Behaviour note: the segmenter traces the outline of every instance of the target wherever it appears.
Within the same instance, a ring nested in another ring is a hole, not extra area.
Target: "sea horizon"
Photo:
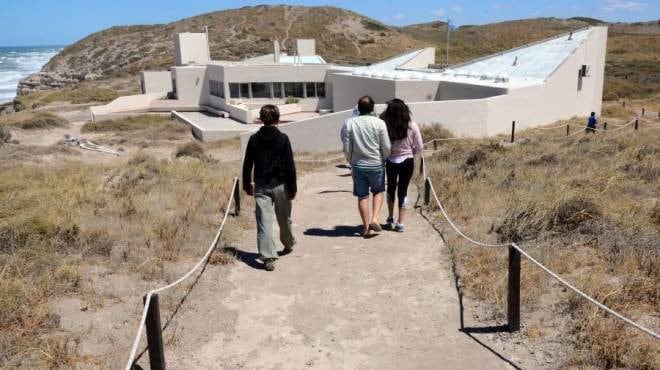
[[[10,102],[15,98],[19,81],[28,76],[39,71],[54,56],[66,46],[62,45],[25,45],[23,46],[0,46],[0,103]]]

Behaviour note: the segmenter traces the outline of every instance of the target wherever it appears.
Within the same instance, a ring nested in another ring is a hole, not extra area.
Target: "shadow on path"
[[[259,261],[259,255],[256,253],[243,251],[231,246],[228,246],[222,249],[224,252],[232,255],[237,259],[244,263],[248,266],[255,269],[260,270],[264,270],[264,264]]]
[[[318,193],[319,194],[323,194],[340,193],[351,193],[352,195],[352,191],[346,190],[325,190]]]
[[[339,225],[341,226],[336,226],[332,229],[311,228],[304,231],[304,235],[314,236],[329,237],[356,237],[360,236],[362,228],[361,226],[353,226]]]
[[[481,327],[465,327],[464,322],[464,316],[463,291],[456,265],[456,262],[451,251],[452,247],[446,239],[442,231],[424,212],[422,207],[418,205],[422,194],[418,192],[418,197],[416,203],[415,208],[419,208],[419,213],[440,236],[444,244],[450,249],[448,250],[451,266],[452,274],[454,278],[454,283],[459,304],[459,313],[460,327],[458,330],[466,335],[471,339],[494,355],[514,368],[520,370],[522,368],[489,346],[478,339],[472,334],[482,334],[504,332],[508,332],[508,326],[504,325]]]

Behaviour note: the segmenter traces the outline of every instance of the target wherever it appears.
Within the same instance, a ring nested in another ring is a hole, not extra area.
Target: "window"
[[[314,82],[307,82],[306,84],[305,82],[306,96],[306,97],[311,98],[312,98],[316,97],[315,84]]]
[[[580,91],[582,90],[583,78],[583,72],[582,68],[578,70],[578,83],[577,90]]]
[[[276,98],[283,98],[282,93],[282,84],[281,82],[277,82],[272,84],[273,93],[273,97]]]
[[[224,98],[224,89],[223,82],[221,81],[211,80],[210,79],[209,84],[210,95],[215,96],[220,98]]]
[[[241,83],[240,86],[240,92],[241,98],[245,98],[248,99],[251,97],[250,94],[250,90],[249,83]]]
[[[269,83],[251,83],[252,98],[271,98],[270,85]]]
[[[231,98],[240,98],[240,85],[236,83],[229,83],[230,95]]]
[[[317,82],[316,85],[316,91],[317,95],[315,95],[319,98],[325,98],[326,96],[326,94],[325,83],[321,82]]]
[[[304,85],[302,82],[298,83],[289,83],[285,82],[284,84],[284,88],[285,96],[288,97],[304,98]]]
[[[172,82],[173,89],[172,92],[175,97],[177,93],[177,86],[176,79],[175,80],[173,77]]]

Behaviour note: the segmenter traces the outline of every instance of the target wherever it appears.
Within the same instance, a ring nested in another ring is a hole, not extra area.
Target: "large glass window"
[[[268,83],[251,83],[252,98],[271,98],[270,93],[270,84]]]
[[[318,83],[317,81],[316,86],[316,93],[318,98],[325,98],[326,96],[326,94],[325,83]]]
[[[224,98],[224,89],[223,82],[221,81],[213,80],[209,80],[209,85],[210,95],[222,98]]]
[[[249,83],[241,83],[240,86],[240,90],[241,98],[250,98],[250,92]]]
[[[307,82],[306,84],[305,82],[306,96],[306,97],[311,98],[312,98],[316,97],[315,84],[314,82]]]
[[[298,82],[289,83],[285,82],[284,84],[284,88],[285,96],[288,97],[304,98],[304,86],[302,82],[298,83]]]
[[[277,99],[278,98],[283,98],[282,91],[282,83],[280,82],[276,82],[272,84],[273,93],[273,97]]]
[[[241,97],[240,92],[240,85],[237,83],[229,83],[230,95],[231,98],[239,98]]]

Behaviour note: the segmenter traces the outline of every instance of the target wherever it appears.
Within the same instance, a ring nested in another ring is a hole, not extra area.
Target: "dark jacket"
[[[254,167],[254,182],[257,187],[262,186],[274,187],[278,185],[285,184],[288,192],[292,194],[297,192],[296,171],[291,145],[288,136],[280,132],[276,126],[271,125],[269,126],[262,126],[258,132],[250,137],[246,150],[243,166],[243,189],[247,191],[252,181],[252,170]]]

